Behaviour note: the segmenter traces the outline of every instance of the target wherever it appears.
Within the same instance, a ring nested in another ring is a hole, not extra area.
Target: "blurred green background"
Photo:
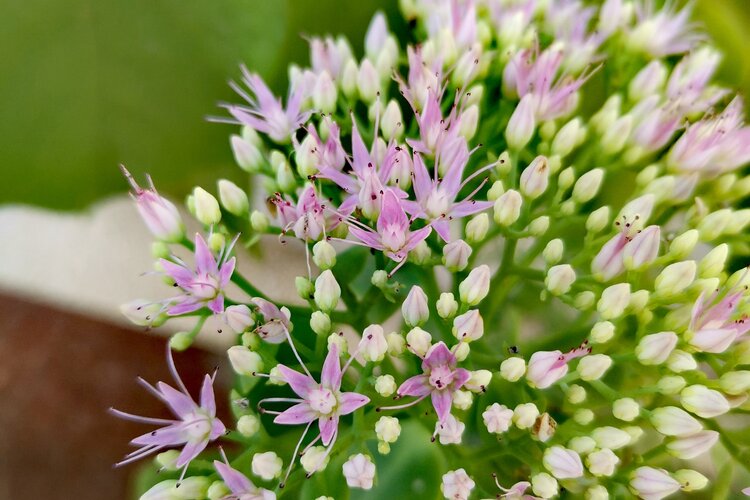
[[[396,0],[351,2],[343,0],[65,0],[0,0],[0,48],[0,94],[2,98],[0,129],[0,203],[21,202],[59,209],[79,209],[106,195],[126,190],[116,164],[124,163],[135,173],[150,172],[161,190],[181,197],[195,184],[211,185],[218,177],[236,177],[240,172],[234,167],[227,139],[232,127],[205,122],[205,116],[219,113],[216,102],[235,99],[226,80],[238,77],[240,62],[259,72],[278,92],[283,93],[288,62],[307,63],[307,45],[302,34],[344,33],[360,55],[364,33],[372,13],[379,8],[387,12],[390,22],[398,22]],[[750,58],[747,54],[750,7],[749,0],[698,0],[694,15],[727,53],[721,75],[724,81],[745,91],[750,89]]]

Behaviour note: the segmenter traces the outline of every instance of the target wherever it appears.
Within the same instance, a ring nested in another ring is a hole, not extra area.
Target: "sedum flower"
[[[272,500],[276,499],[275,493],[266,489],[257,487],[243,474],[226,463],[218,460],[213,460],[214,467],[233,496],[243,499]]]
[[[185,474],[188,466],[207,446],[212,441],[224,434],[226,430],[225,426],[216,416],[216,407],[213,388],[213,377],[205,374],[200,394],[200,402],[196,403],[187,390],[175,367],[171,349],[167,349],[167,363],[178,390],[163,382],[158,382],[155,387],[139,377],[138,382],[167,405],[176,418],[172,419],[141,417],[110,408],[110,412],[119,417],[136,422],[163,426],[133,439],[130,444],[140,446],[138,450],[129,454],[116,465],[120,466],[135,461],[169,447],[182,446],[182,450],[175,463],[175,468],[182,468],[181,479]]]
[[[195,268],[193,269],[178,258],[173,257],[174,261],[163,259],[159,261],[166,275],[170,277],[182,293],[168,300],[167,313],[171,315],[179,315],[189,313],[205,307],[217,314],[224,312],[224,290],[228,284],[235,268],[236,257],[229,258],[233,244],[223,249],[218,259],[212,253],[202,236],[196,232],[195,239]]]
[[[482,414],[483,420],[488,432],[496,434],[500,434],[507,431],[509,429],[514,412],[505,406],[498,403],[493,403],[492,405],[488,406]]]
[[[173,242],[180,241],[184,235],[184,226],[177,207],[157,193],[150,176],[146,176],[150,187],[146,189],[141,188],[127,169],[121,165],[121,169],[133,189],[131,196],[136,203],[136,207],[140,215],[153,235],[162,241]]]
[[[462,368],[457,368],[457,362],[456,358],[443,342],[438,342],[429,349],[424,358],[422,364],[423,374],[417,375],[408,379],[398,388],[397,393],[399,397],[408,396],[418,397],[415,401],[405,406],[410,406],[430,396],[434,408],[437,414],[439,423],[443,423],[450,414],[454,392],[462,388],[471,376],[470,372]],[[396,409],[401,407],[393,407],[389,409]]]
[[[450,471],[442,476],[441,489],[445,498],[449,500],[467,500],[475,486],[475,483],[469,476],[463,468],[454,471]]]
[[[375,466],[370,457],[363,454],[356,454],[349,458],[343,465],[343,474],[346,479],[347,485],[351,488],[358,488],[368,490],[372,488],[375,475]]]

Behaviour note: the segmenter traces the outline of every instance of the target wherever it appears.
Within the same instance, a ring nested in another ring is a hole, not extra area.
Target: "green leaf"
[[[352,2],[324,0],[314,2],[227,0],[188,2],[176,0],[93,1],[89,0],[4,2],[4,29],[0,31],[2,78],[0,82],[5,120],[0,120],[0,154],[0,202],[23,202],[64,209],[80,208],[108,194],[127,190],[116,165],[124,162],[137,177],[149,171],[160,190],[181,198],[197,183],[211,189],[217,178],[225,177],[239,181],[243,173],[235,167],[228,144],[231,127],[206,122],[205,116],[221,114],[217,101],[237,101],[226,80],[238,77],[240,62],[262,75],[278,92],[283,88],[289,61],[307,62],[307,44],[300,34],[343,33],[351,37],[355,47],[361,47],[365,29],[376,8],[395,9],[395,0]]]

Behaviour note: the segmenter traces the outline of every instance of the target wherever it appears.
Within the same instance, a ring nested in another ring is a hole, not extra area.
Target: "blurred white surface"
[[[150,273],[153,262],[150,252],[152,237],[140,219],[130,198],[124,195],[98,203],[85,212],[63,213],[24,206],[0,206],[0,263],[0,289],[8,293],[120,324],[130,324],[119,312],[120,304],[139,298],[156,300],[167,296],[173,291],[162,282],[160,276]],[[270,236],[260,246],[264,253],[256,258],[249,258],[246,252],[238,252],[238,269],[271,298],[291,303],[301,303],[293,288],[294,276],[307,274],[302,244],[292,239],[282,245],[276,237]],[[223,334],[217,334],[218,322],[208,322],[197,341],[216,350],[230,343],[231,334],[226,327]],[[154,331],[165,334],[193,327],[190,320],[173,321]],[[231,289],[229,295],[238,299],[244,298],[239,290]]]

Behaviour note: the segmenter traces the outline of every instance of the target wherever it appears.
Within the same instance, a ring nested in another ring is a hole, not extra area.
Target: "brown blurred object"
[[[106,410],[111,406],[134,414],[169,418],[169,411],[135,381],[138,374],[151,382],[159,380],[172,383],[165,361],[165,339],[116,326],[0,294],[0,499],[27,499],[31,498],[92,500],[133,498],[132,485],[139,463],[116,469],[112,465],[133,449],[128,444],[130,439],[149,430],[149,426],[124,421],[111,416]],[[189,390],[196,397],[203,374],[209,373],[222,361],[221,357],[196,349],[175,355],[177,367]],[[222,369],[217,384],[217,402],[220,416],[228,414],[225,400],[228,370]]]

